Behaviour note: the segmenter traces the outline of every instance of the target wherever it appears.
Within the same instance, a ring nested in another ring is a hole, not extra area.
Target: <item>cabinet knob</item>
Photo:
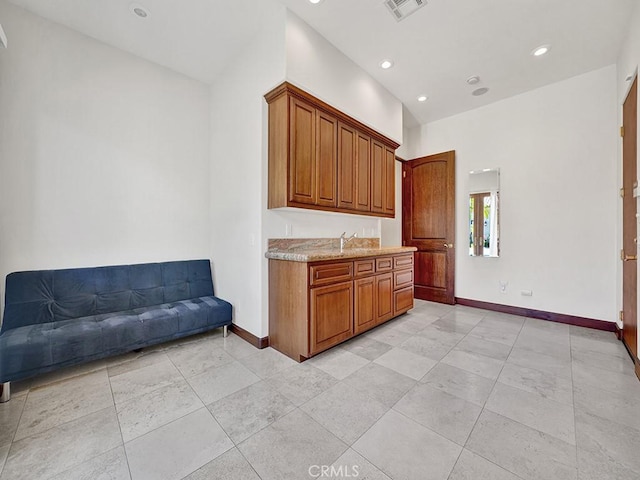
[[[448,249],[452,249],[454,246],[454,244],[452,243],[444,243],[444,247]]]

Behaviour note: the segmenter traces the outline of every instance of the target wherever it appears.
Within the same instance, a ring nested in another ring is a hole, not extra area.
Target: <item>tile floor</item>
[[[0,406],[0,480],[150,479],[255,480],[322,478],[470,480],[640,479],[640,382],[636,379],[630,358],[613,334],[457,306],[453,307],[419,301],[410,313],[304,363],[296,363],[272,349],[257,350],[234,335],[224,339],[218,331],[13,384],[13,400]]]

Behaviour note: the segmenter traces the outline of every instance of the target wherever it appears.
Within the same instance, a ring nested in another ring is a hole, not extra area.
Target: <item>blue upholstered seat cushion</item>
[[[230,324],[231,304],[212,295],[118,312],[101,314],[61,321],[27,325],[5,331],[0,336],[0,381],[9,381],[34,371],[45,370],[50,366],[72,364],[126,352],[133,349]]]

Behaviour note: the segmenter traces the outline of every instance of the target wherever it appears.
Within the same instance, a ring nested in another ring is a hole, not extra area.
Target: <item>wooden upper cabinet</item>
[[[371,210],[375,212],[379,212],[389,216],[395,216],[395,151],[377,142],[372,142],[371,153]]]
[[[338,202],[337,204],[339,208],[356,209],[356,191],[357,179],[356,175],[357,161],[357,132],[351,127],[339,121],[338,126],[338,173],[337,177],[338,189]]]
[[[269,104],[268,208],[297,207],[388,217],[393,217],[395,213],[394,165],[388,159],[393,157],[398,144],[345,114],[291,84],[285,82],[264,96]]]
[[[325,206],[336,207],[337,203],[337,147],[338,141],[337,134],[338,122],[336,118],[319,110],[316,110],[316,181],[315,189],[317,193],[317,198],[315,204]]]
[[[386,189],[385,147],[381,143],[374,141],[371,148],[371,211],[376,212],[383,213],[385,209]]]
[[[395,214],[395,151],[386,147],[385,152],[385,190],[384,213],[394,216]]]
[[[290,98],[290,145],[291,157],[289,169],[289,201],[314,205],[318,199],[318,194],[316,186],[317,173],[316,162],[316,112],[314,107],[296,98]]]
[[[356,161],[356,196],[357,200],[356,207],[357,210],[366,212],[371,211],[371,139],[365,134],[358,133],[357,138]]]

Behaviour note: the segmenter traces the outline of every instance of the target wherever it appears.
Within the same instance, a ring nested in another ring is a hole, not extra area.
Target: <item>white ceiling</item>
[[[211,83],[223,70],[237,53],[245,47],[259,30],[264,18],[273,11],[273,3],[269,0],[44,0],[8,0],[14,4],[101,41],[204,82]],[[151,13],[147,19],[141,19],[130,12],[129,7],[133,2],[142,5]]]
[[[382,84],[405,104],[405,122],[411,126],[428,122],[468,110],[582,73],[615,63],[636,0],[428,0],[427,6],[397,23],[380,0],[326,0],[315,6],[304,0],[280,0]],[[15,4],[102,41],[205,82],[213,82],[236,53],[248,44],[265,17],[274,10],[272,0],[136,0],[150,10],[151,17],[143,21],[129,13],[130,0],[10,0]],[[546,57],[536,58],[529,55],[533,48],[542,44],[552,44],[552,50]],[[383,72],[378,65],[384,57],[396,62],[393,68]],[[480,97],[471,96],[471,90],[487,86],[490,92]],[[464,81],[471,75],[480,75],[481,83],[473,87]],[[429,96],[428,102],[418,103],[416,99],[421,93]]]

